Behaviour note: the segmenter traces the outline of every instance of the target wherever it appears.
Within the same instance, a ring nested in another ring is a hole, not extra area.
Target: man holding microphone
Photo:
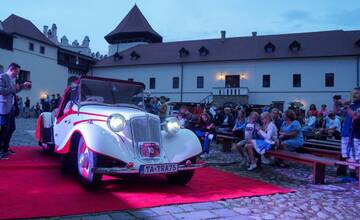
[[[31,89],[31,82],[26,82],[22,84],[16,84],[15,80],[20,72],[20,66],[15,63],[11,63],[8,68],[7,72],[0,74],[0,159],[7,159],[7,156],[11,153],[15,153],[9,149],[9,145],[12,135],[15,130],[15,117],[18,111],[16,97],[16,93],[24,89]]]

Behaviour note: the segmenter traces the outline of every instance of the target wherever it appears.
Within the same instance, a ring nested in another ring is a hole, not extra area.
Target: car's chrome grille
[[[144,142],[154,142],[159,144],[160,146],[160,121],[159,119],[154,117],[149,116],[147,117],[138,117],[131,119],[131,123],[135,147],[137,148],[139,147],[139,143]]]

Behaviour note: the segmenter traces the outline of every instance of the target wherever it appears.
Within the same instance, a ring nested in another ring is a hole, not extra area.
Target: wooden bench
[[[305,141],[304,142],[304,146],[309,147],[316,147],[322,149],[326,149],[338,151],[341,151],[341,145],[340,141],[334,140],[322,140],[310,139]]]
[[[333,158],[339,160],[344,160],[341,156],[341,144],[340,140],[329,139],[327,140],[309,139],[304,142],[304,147],[300,148],[299,151],[300,152],[310,153],[319,156],[328,157]],[[347,167],[343,165],[337,167],[337,175],[339,176],[346,175]]]
[[[276,158],[298,162],[303,164],[312,166],[312,182],[316,184],[323,184],[325,181],[325,167],[328,166],[351,166],[360,167],[360,164],[356,163],[351,163],[344,161],[337,160],[337,159],[321,157],[315,155],[309,154],[299,153],[295,152],[291,152],[283,150],[271,150],[267,152],[267,154]],[[359,188],[360,186],[360,181],[359,182]],[[359,179],[360,180],[360,176]]]
[[[231,148],[233,143],[241,140],[242,139],[234,135],[234,133],[230,131],[226,132],[227,131],[217,131],[216,134],[216,140],[223,145],[223,152],[231,152]]]

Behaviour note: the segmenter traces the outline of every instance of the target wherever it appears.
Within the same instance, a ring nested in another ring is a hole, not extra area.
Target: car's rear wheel
[[[77,153],[77,165],[80,182],[85,188],[90,189],[96,189],[100,185],[102,176],[101,174],[95,173],[93,168],[95,168],[97,164],[97,155],[86,146],[85,142],[83,137],[80,137],[78,144]]]

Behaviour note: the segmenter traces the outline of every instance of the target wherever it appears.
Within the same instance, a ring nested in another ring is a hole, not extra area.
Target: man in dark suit
[[[12,135],[15,130],[15,110],[14,108],[16,103],[15,99],[16,97],[16,93],[23,89],[31,89],[31,82],[26,82],[22,84],[16,84],[15,80],[20,72],[20,66],[15,63],[11,63],[8,68],[7,73],[0,73],[0,159],[8,158],[7,157],[11,151],[9,151],[9,145]]]

